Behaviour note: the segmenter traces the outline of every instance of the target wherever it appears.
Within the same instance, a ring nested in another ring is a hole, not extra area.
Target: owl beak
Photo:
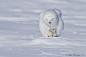
[[[51,24],[51,22],[48,23]]]

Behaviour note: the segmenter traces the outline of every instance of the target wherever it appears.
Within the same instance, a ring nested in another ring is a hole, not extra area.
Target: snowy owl
[[[48,37],[56,37],[60,36],[61,32],[64,28],[64,23],[62,19],[61,20],[61,15],[62,15],[61,11],[57,9],[49,9],[51,10],[47,10],[41,13],[40,16],[39,27],[41,32],[43,36]]]

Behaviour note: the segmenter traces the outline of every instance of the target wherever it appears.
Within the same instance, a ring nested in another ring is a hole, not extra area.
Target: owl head
[[[55,24],[57,24],[59,21],[58,16],[55,11],[51,10],[47,10],[49,11],[45,11],[42,16],[42,19],[45,24],[49,26]]]

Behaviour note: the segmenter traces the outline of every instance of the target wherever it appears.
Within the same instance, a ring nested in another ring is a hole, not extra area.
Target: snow
[[[0,0],[0,57],[70,57],[65,55],[71,54],[73,55],[71,57],[86,57],[86,15],[86,1],[84,0]],[[39,17],[40,13],[48,9],[54,9],[52,8],[56,8],[61,10],[62,12],[62,18],[64,22],[64,32],[63,30],[60,37],[54,37],[46,38],[48,37],[43,37],[40,31],[39,30]],[[80,55],[81,56],[75,56],[72,54]]]

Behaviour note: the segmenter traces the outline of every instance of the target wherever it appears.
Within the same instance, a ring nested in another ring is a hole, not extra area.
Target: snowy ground
[[[86,57],[86,1],[84,0],[42,0],[44,1],[40,0],[0,0],[0,57],[82,57]],[[65,28],[60,37],[47,38],[42,36],[39,30],[39,16],[42,11],[49,9],[54,9],[52,8],[56,8],[61,10],[63,15],[62,18],[64,22]],[[70,53],[70,56],[69,55]]]

